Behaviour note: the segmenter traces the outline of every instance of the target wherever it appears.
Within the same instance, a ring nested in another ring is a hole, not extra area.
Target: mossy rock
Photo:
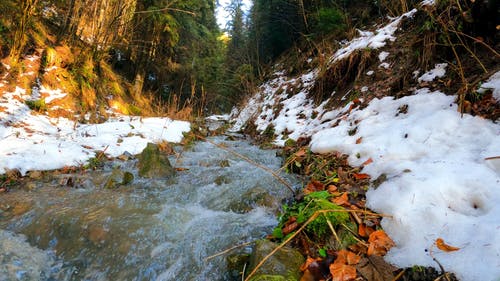
[[[254,281],[298,281],[301,277],[300,267],[305,261],[305,259],[299,251],[288,247],[283,247],[273,255],[259,268],[254,276],[249,280]],[[254,249],[250,261],[249,273],[253,270],[260,261],[272,251],[280,245],[266,240],[260,240],[255,243]]]
[[[232,202],[229,204],[228,209],[236,213],[247,213],[257,207],[265,207],[273,209],[279,209],[280,203],[276,197],[275,197],[266,190],[259,186],[255,186],[247,191],[241,196],[241,200]]]
[[[138,157],[138,170],[139,176],[146,178],[167,178],[172,176],[175,174],[175,170],[171,165],[167,155],[161,152],[158,146],[152,143],[148,143],[146,147]]]

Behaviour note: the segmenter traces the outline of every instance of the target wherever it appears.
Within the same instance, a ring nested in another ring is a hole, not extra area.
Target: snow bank
[[[500,170],[490,166],[485,158],[500,155],[500,126],[484,119],[467,115],[462,118],[458,112],[454,97],[422,89],[414,95],[395,100],[391,97],[373,100],[366,109],[354,111],[336,127],[323,130],[312,136],[311,150],[318,153],[337,151],[349,154],[350,163],[356,166],[371,158],[373,162],[362,170],[375,178],[385,173],[387,180],[376,189],[367,192],[367,205],[375,211],[393,216],[382,220],[382,226],[398,245],[386,255],[386,260],[402,267],[415,265],[438,266],[432,259],[431,254],[448,270],[454,272],[462,280],[498,280],[500,276],[500,191]],[[462,248],[458,251],[449,253],[438,250],[433,244],[437,238],[442,238],[446,243]],[[356,134],[350,136],[348,132],[357,127]],[[356,144],[356,140],[361,137],[363,142]]]
[[[190,123],[181,121],[175,121],[168,118],[146,118],[122,116],[115,117],[102,124],[82,124],[63,118],[54,118],[31,111],[23,101],[31,100],[42,95],[48,103],[65,96],[61,91],[42,88],[31,96],[26,94],[24,89],[16,88],[15,92],[4,92],[0,98],[0,174],[5,173],[6,169],[17,169],[24,175],[27,171],[36,170],[48,170],[83,164],[90,158],[95,156],[95,151],[104,151],[107,155],[115,157],[127,152],[137,154],[143,150],[148,142],[158,142],[163,140],[171,142],[180,142],[183,137],[182,133],[190,130]]]
[[[500,71],[498,71],[489,78],[486,82],[481,85],[479,90],[478,91],[479,93],[483,93],[488,89],[492,90],[493,97],[499,102],[500,102]]]
[[[387,25],[379,29],[374,32],[367,31],[363,31],[359,30],[360,37],[354,39],[346,43],[345,47],[341,48],[334,54],[330,60],[330,64],[331,63],[341,60],[347,57],[356,50],[361,49],[367,48],[376,49],[385,46],[387,40],[393,41],[396,39],[393,35],[398,28],[400,22],[403,18],[412,17],[417,11],[417,9],[414,9],[394,19]]]

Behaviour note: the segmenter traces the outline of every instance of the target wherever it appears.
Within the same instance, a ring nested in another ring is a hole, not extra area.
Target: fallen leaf
[[[366,280],[375,281],[379,281],[394,280],[394,276],[393,272],[398,269],[384,261],[382,257],[376,256],[371,256],[367,258],[363,258],[360,262],[356,267],[358,271]]]
[[[441,250],[445,252],[450,252],[460,250],[460,248],[456,247],[446,244],[442,238],[437,238],[435,242],[436,246]]]
[[[353,177],[357,180],[369,179],[371,177],[367,174],[361,173],[353,173]]]
[[[301,265],[300,270],[304,272],[307,270],[310,264],[317,261],[317,259],[315,258],[311,258],[313,257],[308,256],[305,262]]]
[[[367,253],[368,256],[375,255],[382,256],[386,254],[389,249],[395,245],[394,243],[386,233],[382,230],[377,230],[370,234],[368,239],[369,245]]]
[[[315,281],[315,277],[314,276],[309,270],[305,270],[304,273],[301,278],[300,281]]]
[[[292,232],[296,229],[297,229],[299,225],[298,224],[297,222],[293,222],[289,224],[284,227],[283,227],[282,231],[283,235],[287,235]]]
[[[333,193],[337,191],[339,189],[334,185],[328,185],[327,189],[329,193]]]
[[[364,223],[360,224],[359,223],[358,230],[358,234],[362,237],[369,237],[372,232],[373,234],[374,230],[374,229],[365,225]]]
[[[360,137],[356,140],[356,144],[360,144],[361,143],[363,138],[361,137]]]
[[[361,258],[361,257],[350,251],[345,250],[341,250],[337,252],[337,259],[336,257],[335,263],[339,263],[349,265],[354,265],[358,264]]]
[[[189,168],[179,167],[175,167],[175,170],[178,171],[184,171],[189,170]]]
[[[373,159],[371,158],[370,158],[361,164],[363,165],[361,166],[365,166],[370,164],[373,163]]]
[[[331,201],[336,204],[340,206],[341,205],[350,205],[349,203],[348,194],[349,193],[345,192],[341,195],[332,199]]]
[[[303,148],[301,149],[295,153],[296,158],[297,157],[301,157],[306,155],[306,150],[307,149]]]
[[[349,265],[338,263],[334,263],[330,265],[330,272],[332,276],[332,281],[351,281],[355,279],[357,275],[355,267]]]

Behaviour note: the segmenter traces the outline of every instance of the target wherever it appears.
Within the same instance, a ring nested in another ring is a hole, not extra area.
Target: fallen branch
[[[255,242],[256,241],[252,241],[231,247],[216,254],[210,256],[204,259],[205,262],[209,261],[211,259],[227,253],[235,249],[243,247],[251,244]]]

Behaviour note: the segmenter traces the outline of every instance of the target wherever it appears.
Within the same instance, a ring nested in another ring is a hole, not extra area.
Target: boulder
[[[249,280],[253,281],[276,280],[291,281],[300,280],[301,276],[300,266],[305,262],[305,259],[299,251],[288,247],[283,247],[273,255],[259,268],[254,276]],[[260,262],[272,251],[280,245],[266,240],[260,240],[255,243],[254,250],[250,259],[250,265],[248,273],[252,271],[257,265]]]
[[[280,206],[279,200],[272,195],[265,189],[259,186],[255,186],[244,193],[239,201],[234,201],[229,204],[228,209],[236,213],[246,213],[257,207],[265,207],[277,210]]]
[[[148,143],[146,147],[138,157],[138,170],[139,176],[147,178],[167,178],[172,176],[175,174],[175,170],[171,165],[166,154],[162,153],[157,145],[152,143]]]

